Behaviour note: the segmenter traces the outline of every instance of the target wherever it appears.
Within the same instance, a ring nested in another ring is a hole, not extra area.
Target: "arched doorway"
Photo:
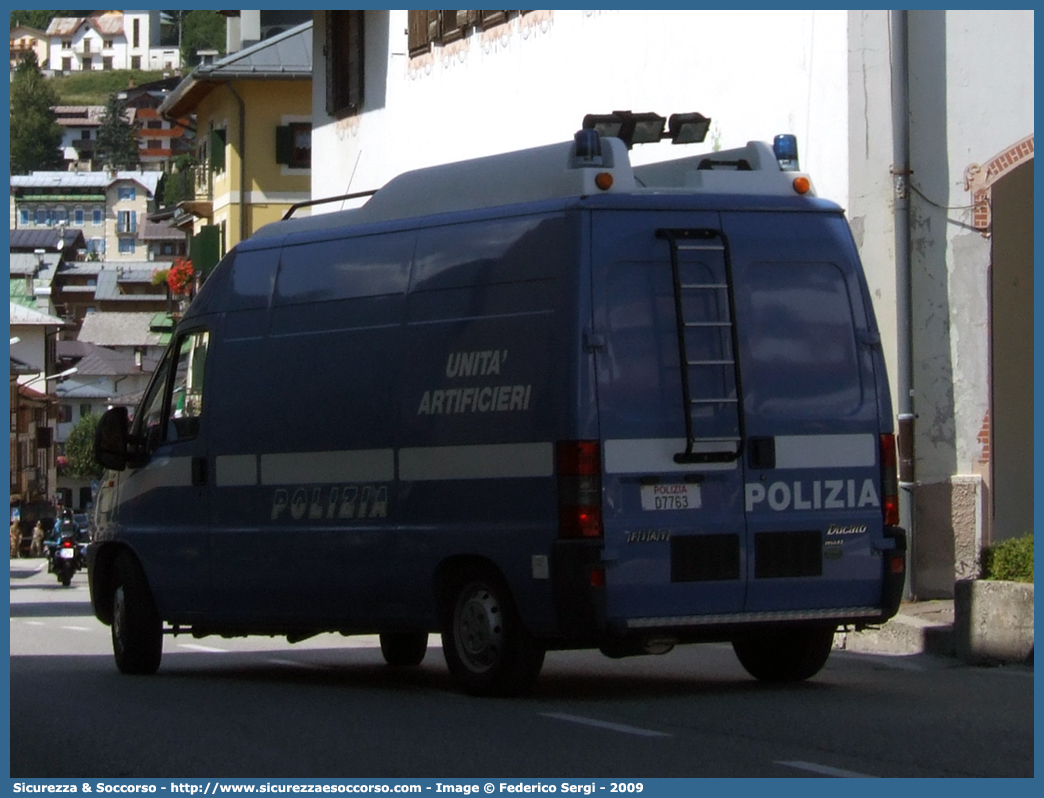
[[[988,470],[990,539],[995,542],[1033,531],[1033,327],[1033,262],[1034,242],[1033,227],[1034,135],[1030,135],[990,159],[984,167],[973,163],[965,172],[965,188],[972,193],[974,205],[973,226],[992,240],[988,288],[990,296],[990,408],[981,433],[982,454],[980,461]]]

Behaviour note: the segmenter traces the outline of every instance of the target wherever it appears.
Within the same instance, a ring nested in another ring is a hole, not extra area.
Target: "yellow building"
[[[202,64],[180,83],[158,109],[169,120],[194,115],[196,136],[195,197],[179,204],[195,217],[191,258],[205,273],[223,254],[265,224],[280,219],[293,203],[309,201],[311,181],[312,27],[311,21],[209,64]]]

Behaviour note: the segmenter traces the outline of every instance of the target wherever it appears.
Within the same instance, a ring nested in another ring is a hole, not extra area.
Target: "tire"
[[[420,633],[383,633],[379,635],[381,651],[386,663],[396,667],[411,667],[419,665],[424,658],[427,650],[428,636],[427,632]]]
[[[142,570],[136,559],[127,552],[119,554],[115,562],[112,602],[113,614],[111,629],[113,652],[118,669],[123,673],[141,675],[153,674],[158,670],[162,655],[162,625]]]
[[[448,592],[442,635],[443,651],[449,670],[466,693],[479,696],[515,696],[529,692],[535,683],[543,663],[545,650],[523,627],[506,586],[492,571],[477,571],[455,581]]]
[[[61,584],[66,587],[70,587],[73,574],[72,570],[68,568],[64,568],[58,575],[58,579]]]
[[[733,648],[741,664],[749,674],[760,681],[771,683],[786,683],[802,681],[812,677],[822,669],[828,659],[833,645],[834,627],[817,626],[782,630],[763,633],[750,637],[733,640]]]

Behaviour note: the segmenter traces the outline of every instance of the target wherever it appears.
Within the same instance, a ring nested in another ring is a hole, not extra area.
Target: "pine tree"
[[[55,106],[60,102],[57,93],[39,69],[35,55],[31,53],[17,66],[11,85],[10,145],[11,171],[15,174],[23,174],[36,170],[52,170],[61,168],[63,161],[61,147],[63,132],[56,120]]]
[[[96,149],[96,158],[106,169],[123,170],[132,170],[139,168],[139,143],[135,128],[126,118],[126,105],[115,93],[110,96],[98,130]]]

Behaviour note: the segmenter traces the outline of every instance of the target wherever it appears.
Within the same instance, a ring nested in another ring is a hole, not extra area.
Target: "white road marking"
[[[61,628],[63,629],[75,631],[88,632],[93,631],[89,628],[77,626],[62,626]]]
[[[877,778],[865,774],[802,761],[779,761],[775,763],[778,764],[827,776],[839,778]]]
[[[294,667],[303,669],[314,670],[327,670],[326,666],[312,663],[301,662],[292,660],[275,658],[271,658],[267,660],[269,663]]]
[[[38,621],[37,621],[28,620],[23,622],[28,625],[39,626],[43,626],[47,625],[44,622]]]
[[[227,650],[194,644],[181,643],[176,645],[180,648],[194,651],[210,653],[228,653]]]
[[[608,722],[562,713],[539,713],[545,717],[556,719],[629,734],[648,737],[670,737],[673,735],[657,731]]]

